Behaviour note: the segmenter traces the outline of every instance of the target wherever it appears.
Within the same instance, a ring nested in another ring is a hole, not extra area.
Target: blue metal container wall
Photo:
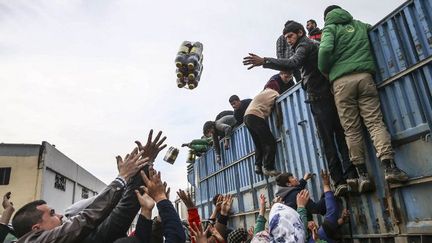
[[[377,24],[370,33],[371,42],[376,55],[376,58],[379,69],[377,75],[377,81],[381,82],[417,63],[422,60],[426,59],[432,55],[432,21],[430,13],[432,8],[432,0],[417,0],[415,1],[409,1],[389,15],[386,19]]]
[[[382,236],[410,233],[432,233],[432,211],[428,204],[431,193],[432,179],[432,139],[430,135],[432,124],[432,71],[431,0],[418,0],[405,3],[372,29],[370,36],[378,66],[377,81],[384,118],[395,146],[395,159],[399,167],[407,172],[412,179],[406,185],[387,185],[384,179],[383,170],[376,156],[371,141],[367,140],[367,166],[375,183],[376,191],[368,194],[350,197],[349,203],[352,214],[353,233],[355,237]],[[210,199],[217,193],[232,193],[237,195],[234,211],[254,215],[253,209],[258,209],[257,200],[259,193],[264,193],[271,198],[276,188],[273,177],[268,179],[253,173],[254,153],[254,145],[246,127],[241,126],[234,131],[229,150],[222,149],[223,167],[216,164],[213,149],[196,162],[195,170],[198,175],[196,199],[202,213],[209,214],[208,210],[212,209]],[[301,178],[305,172],[317,173],[327,167],[321,152],[321,146],[308,105],[304,104],[305,92],[297,85],[279,98],[276,105],[282,109],[282,127],[278,128],[275,113],[268,121],[272,131],[278,141],[276,159],[276,165],[279,170],[291,172]],[[319,199],[323,188],[318,179],[312,179],[307,185],[315,200]],[[247,216],[241,216],[232,220],[244,228]]]

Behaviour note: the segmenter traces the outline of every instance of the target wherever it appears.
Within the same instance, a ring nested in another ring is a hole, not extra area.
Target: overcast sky
[[[115,156],[125,154],[133,149],[134,141],[138,139],[145,141],[149,129],[162,130],[167,137],[168,146],[178,146],[202,135],[202,124],[207,120],[213,119],[220,110],[231,109],[227,100],[231,94],[237,94],[242,98],[252,98],[275,72],[258,68],[248,71],[242,64],[242,59],[249,51],[264,56],[275,56],[275,41],[282,32],[283,24],[290,19],[303,23],[311,18],[316,19],[321,28],[324,8],[331,4],[337,4],[348,10],[356,18],[373,25],[401,4],[402,0],[329,1],[325,0],[301,1],[279,0],[158,1],[118,0],[0,0],[0,102],[1,106],[0,131],[0,143],[31,143],[40,144],[42,140],[54,144],[62,152],[108,184],[116,175]],[[201,41],[204,45],[204,70],[198,87],[194,90],[179,89],[176,85],[174,57],[182,40]],[[166,151],[160,154],[156,167],[163,172],[162,176],[174,190],[186,187],[186,149],[181,149],[181,153],[174,166],[161,161]]]

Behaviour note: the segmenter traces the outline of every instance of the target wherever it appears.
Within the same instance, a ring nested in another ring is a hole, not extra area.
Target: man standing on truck
[[[245,112],[252,100],[253,99],[246,99],[240,100],[240,99],[237,95],[233,95],[229,98],[229,102],[230,104],[234,110],[234,116],[236,120],[237,121],[236,126],[240,126],[243,122],[243,119]]]
[[[350,191],[346,179],[356,179],[356,174],[349,158],[348,148],[345,141],[344,132],[340,123],[333,97],[328,80],[321,74],[317,67],[318,57],[319,43],[308,38],[304,28],[300,23],[293,21],[288,21],[285,26],[283,33],[289,43],[295,51],[294,55],[287,59],[262,58],[252,53],[247,57],[244,58],[244,65],[251,65],[249,69],[254,67],[263,65],[263,67],[278,70],[292,70],[301,68],[302,72],[302,86],[308,94],[308,98],[305,102],[309,103],[319,135],[322,141],[323,148],[330,172],[336,188],[335,193],[338,196]],[[339,152],[342,156],[339,160]]]
[[[321,41],[321,37],[322,31],[317,26],[317,24],[315,20],[311,19],[307,21],[306,27],[308,31],[308,37],[311,39],[315,40],[319,42]]]
[[[359,177],[358,181],[349,181],[350,184],[358,184],[359,192],[364,192],[372,190],[371,184],[365,163],[365,148],[362,125],[362,120],[370,135],[379,158],[385,166],[385,179],[389,182],[403,182],[408,180],[407,174],[399,169],[394,162],[394,151],[391,144],[391,138],[383,121],[377,89],[372,76],[375,72],[375,65],[368,37],[368,31],[371,26],[360,21],[354,20],[350,13],[338,6],[333,5],[326,8],[324,14],[325,24],[319,49],[318,66],[321,72],[328,77],[333,89],[336,106],[345,133],[351,160],[356,167]]]

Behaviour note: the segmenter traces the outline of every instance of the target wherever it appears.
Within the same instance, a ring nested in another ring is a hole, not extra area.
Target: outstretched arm
[[[143,171],[141,174],[145,184],[144,190],[156,203],[163,226],[164,236],[166,242],[180,243],[184,243],[186,239],[182,226],[180,219],[171,202],[167,199],[166,190],[164,185],[161,180],[161,172],[155,172],[150,174],[150,177],[147,177]]]
[[[266,221],[267,221],[265,217],[266,205],[266,198],[263,193],[262,195],[261,193],[259,200],[259,214],[256,221],[254,229],[253,234],[254,235],[264,230],[265,230],[265,225]]]
[[[264,62],[263,67],[266,68],[282,71],[292,71],[295,69],[301,68],[303,65],[306,59],[307,55],[307,50],[305,46],[298,46],[294,55],[289,58],[276,59],[274,58],[264,58]]]

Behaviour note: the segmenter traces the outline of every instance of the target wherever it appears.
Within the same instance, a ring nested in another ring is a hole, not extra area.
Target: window
[[[59,174],[56,174],[55,178],[55,182],[54,187],[57,189],[64,191],[66,190],[66,178],[63,176]]]
[[[82,198],[85,199],[89,198],[89,190],[87,188],[83,187],[82,190]]]
[[[7,185],[9,184],[11,169],[11,167],[2,167],[4,168],[0,168],[0,185]]]

